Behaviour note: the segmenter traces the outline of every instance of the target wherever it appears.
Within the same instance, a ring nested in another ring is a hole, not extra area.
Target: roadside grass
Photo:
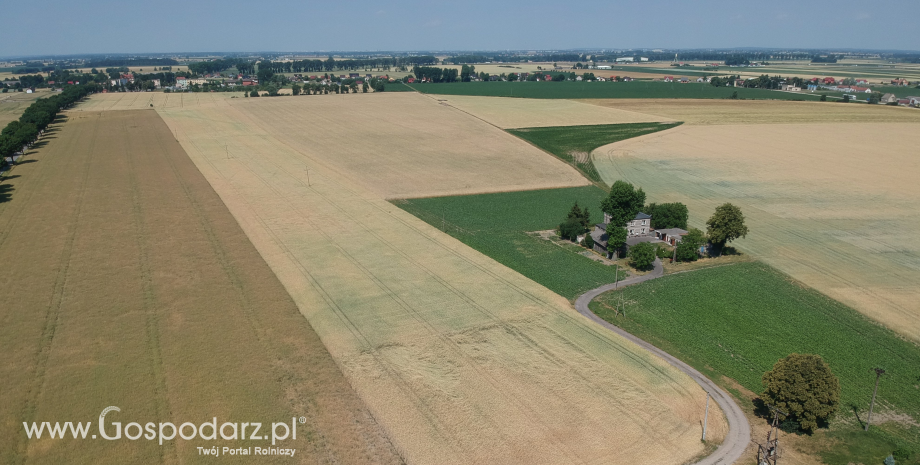
[[[595,149],[611,143],[676,127],[682,123],[628,123],[620,124],[544,127],[512,129],[506,131],[550,153],[573,166],[587,178],[596,184],[603,186],[603,181],[593,163],[590,153]]]
[[[512,82],[497,81],[493,82],[449,83],[435,83],[413,84],[411,88],[426,94],[487,96],[552,99],[642,98],[726,99],[737,92],[738,98],[746,99],[797,100],[817,101],[821,96],[803,93],[798,94],[760,89],[725,87],[715,87],[708,83],[689,83],[685,84],[647,81],[619,82],[582,82],[574,81],[552,82]]]
[[[841,402],[838,416],[825,436],[840,439],[849,452],[829,444],[814,444],[828,449],[821,453],[829,464],[854,462],[854,454],[865,455],[864,463],[882,462],[878,452],[893,445],[905,444],[920,456],[920,428],[915,426],[920,412],[920,348],[848,307],[800,284],[762,263],[752,262],[699,270],[667,276],[621,290],[627,316],[614,316],[613,308],[620,299],[615,293],[605,293],[591,303],[591,310],[602,318],[669,352],[714,379],[727,376],[754,393],[762,392],[761,376],[781,358],[791,353],[817,353],[827,361],[841,382]],[[880,384],[875,413],[877,420],[894,413],[909,415],[913,420],[886,423],[871,436],[851,434],[865,420],[875,380],[871,367],[883,366],[888,372]]]
[[[588,290],[614,281],[615,268],[581,255],[574,249],[559,246],[550,241],[527,233],[555,228],[563,221],[574,202],[590,210],[593,223],[602,220],[600,202],[607,193],[596,185],[583,187],[402,200],[392,201],[395,205],[449,234],[466,244],[568,299],[573,299]]]

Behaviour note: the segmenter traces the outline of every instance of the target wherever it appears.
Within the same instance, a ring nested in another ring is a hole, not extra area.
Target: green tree
[[[253,90],[250,92],[250,96],[253,97],[258,97],[260,96],[258,91],[257,90]]]
[[[582,244],[585,248],[589,249],[593,249],[594,245],[595,244],[592,236],[589,231],[589,233],[585,235]]]
[[[630,247],[628,255],[633,266],[639,269],[646,269],[650,267],[656,258],[655,247],[651,244],[647,242],[642,242]]]
[[[607,224],[606,232],[608,236],[608,244],[607,246],[608,252],[618,255],[618,250],[622,248],[625,244],[628,236],[627,231],[624,226],[619,226],[611,222]]]
[[[827,101],[827,97],[826,94],[821,94],[819,101]]]
[[[574,241],[579,235],[583,234],[587,231],[590,224],[590,213],[586,207],[583,211],[578,205],[576,201],[562,224],[560,224],[559,231],[560,237]]]
[[[369,86],[366,80],[362,82],[362,91],[363,93],[367,93],[369,89]]]
[[[271,81],[272,77],[274,76],[274,72],[269,68],[267,67],[263,69],[261,66],[257,74],[258,79],[260,84],[266,84]]]
[[[788,414],[779,416],[779,420],[790,420],[798,422],[801,430],[811,433],[821,424],[825,424],[831,419],[838,409],[840,397],[840,387],[838,378],[832,373],[828,364],[818,355],[794,353],[777,362],[772,369],[763,375],[762,380],[765,390],[760,398],[769,406],[773,406]]]
[[[300,86],[296,84],[292,85],[292,95],[294,95],[295,96],[300,94],[301,92],[301,86]]]
[[[707,222],[707,234],[711,242],[720,250],[728,243],[736,239],[745,237],[749,231],[744,222],[744,216],[739,208],[729,203],[726,203],[716,208],[714,214]]]
[[[688,210],[685,204],[674,202],[676,203],[666,203],[660,204],[652,203],[644,208],[644,212],[652,216],[651,222],[651,226],[656,229],[676,228],[687,229]]]
[[[645,202],[646,195],[641,188],[637,189],[630,183],[618,179],[611,187],[608,197],[602,201],[602,211],[610,216],[610,223],[623,227],[639,213]]]
[[[705,242],[705,238],[702,231],[695,228],[691,228],[686,235],[682,237],[680,242],[677,243],[676,250],[676,257],[678,261],[695,261],[699,256],[698,250]]]

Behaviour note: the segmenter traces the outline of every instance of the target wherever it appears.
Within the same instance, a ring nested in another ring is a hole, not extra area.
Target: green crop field
[[[387,92],[412,92],[416,90],[407,85],[400,82],[395,82],[393,83],[386,83],[384,91]]]
[[[739,98],[750,99],[800,100],[818,100],[818,95],[802,94],[756,89],[725,87],[715,87],[707,83],[690,83],[686,84],[645,81],[621,82],[579,82],[575,81],[553,82],[499,82],[439,83],[412,84],[414,89],[427,94],[491,96],[508,97],[559,99],[637,98],[673,98],[718,99],[729,98],[736,91]]]
[[[852,417],[855,409],[861,419],[865,420],[875,379],[872,367],[884,367],[888,373],[880,383],[875,414],[908,414],[916,422],[920,417],[920,347],[903,339],[850,308],[803,286],[764,264],[755,262],[736,264],[668,276],[624,289],[622,298],[626,305],[626,317],[615,317],[610,307],[621,297],[614,293],[606,293],[591,303],[591,309],[602,318],[660,347],[715,379],[724,374],[755,393],[762,392],[761,376],[781,358],[791,353],[814,353],[823,356],[840,380],[842,390],[840,412],[842,417]],[[896,438],[919,445],[920,429],[889,426],[884,431]],[[888,442],[897,443],[899,439],[888,438]]]
[[[567,298],[573,299],[585,291],[614,281],[615,268],[592,260],[544,239],[525,234],[534,231],[554,229],[563,221],[574,202],[590,209],[594,223],[603,220],[599,204],[607,192],[595,186],[582,187],[404,200],[393,201],[397,206],[432,225],[442,229],[462,242]]]
[[[630,123],[622,124],[547,127],[512,129],[506,131],[531,143],[571,164],[590,180],[598,184],[603,182],[589,155],[596,148],[619,141],[675,127],[682,123]]]

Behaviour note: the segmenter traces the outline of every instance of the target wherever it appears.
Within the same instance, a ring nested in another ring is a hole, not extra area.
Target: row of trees
[[[69,107],[87,95],[97,90],[97,86],[93,84],[66,86],[63,92],[52,97],[37,100],[25,110],[18,120],[10,122],[0,133],[0,165],[7,163],[6,158],[23,151],[34,143],[61,110]]]
[[[252,61],[235,58],[228,59],[221,59],[209,61],[194,63],[188,65],[188,69],[192,72],[198,74],[209,74],[221,72],[231,68],[236,68],[240,73],[247,74],[254,74],[256,62]]]
[[[459,73],[457,69],[451,68],[425,67],[415,66],[412,70],[415,77],[420,80],[428,80],[435,83],[444,82],[454,82],[458,80]]]
[[[435,56],[424,56],[392,57],[375,57],[360,59],[336,60],[331,56],[325,60],[317,59],[310,59],[290,61],[261,61],[258,65],[259,69],[269,69],[276,73],[325,72],[330,72],[336,70],[383,69],[400,68],[407,68],[411,66],[429,65],[439,62]]]

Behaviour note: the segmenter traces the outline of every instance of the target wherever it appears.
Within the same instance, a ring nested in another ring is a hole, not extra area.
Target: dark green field
[[[437,83],[413,84],[410,86],[422,93],[432,94],[560,99],[629,98],[673,98],[718,99],[729,98],[736,90],[739,98],[750,99],[795,100],[817,100],[820,96],[808,94],[797,94],[759,89],[724,87],[715,87],[707,83],[690,83],[686,84],[644,81],[622,82],[578,82],[574,81],[554,82],[499,82]]]
[[[384,92],[412,92],[416,90],[400,82],[395,82],[393,83],[389,83],[385,84]]]
[[[630,124],[617,124],[578,126],[548,127],[512,129],[506,131],[535,145],[572,165],[591,181],[599,184],[603,182],[593,163],[590,159],[583,161],[574,160],[571,152],[580,152],[589,153],[599,147],[615,142],[675,127],[682,123],[632,123]]]
[[[584,250],[572,243],[565,248],[546,240],[525,233],[556,228],[563,221],[575,200],[580,206],[589,208],[594,222],[603,221],[599,203],[607,195],[604,190],[594,186],[583,187],[393,201],[394,204],[434,226],[444,229],[453,237],[565,297],[573,299],[585,291],[614,281],[614,268],[579,255],[577,251]]]
[[[757,262],[736,264],[672,275],[623,289],[622,299],[627,303],[626,317],[615,317],[609,307],[619,297],[614,293],[606,293],[591,303],[591,309],[601,317],[658,346],[715,379],[722,375],[732,378],[754,393],[762,392],[761,377],[778,360],[793,352],[820,354],[840,379],[842,392],[840,415],[852,418],[855,411],[864,420],[868,409],[876,375],[869,370],[879,365],[888,371],[879,388],[876,410],[904,413],[920,420],[920,347],[901,338],[846,306],[804,287],[766,265]],[[917,447],[920,440],[920,428],[901,428],[889,422],[880,440],[877,436],[874,443],[906,441]]]

